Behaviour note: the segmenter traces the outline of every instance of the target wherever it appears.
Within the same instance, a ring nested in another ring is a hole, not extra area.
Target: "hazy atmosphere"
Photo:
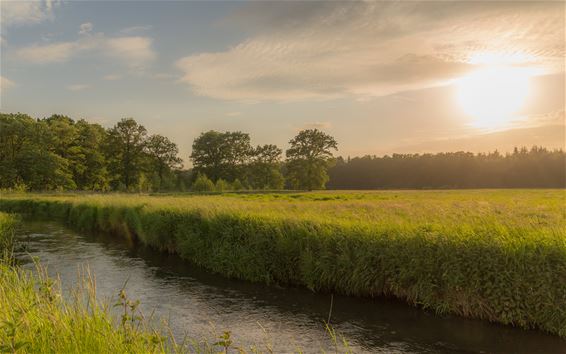
[[[192,140],[205,130],[239,130],[250,133],[254,144],[274,143],[285,148],[290,138],[303,128],[319,128],[339,140],[339,156],[417,152],[510,150],[515,146],[543,145],[549,148],[564,147],[564,50],[565,6],[562,2],[314,2],[263,2],[51,1],[43,2],[1,1],[1,112],[22,112],[41,118],[57,113],[110,126],[125,117],[133,117],[154,133],[166,135],[179,145],[180,155],[188,164]]]
[[[566,247],[565,2],[481,1],[51,1],[1,1],[0,113],[0,353],[243,353],[361,353],[438,354],[469,353],[566,354]]]

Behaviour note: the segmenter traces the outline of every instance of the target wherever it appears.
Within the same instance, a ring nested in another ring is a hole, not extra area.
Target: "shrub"
[[[226,191],[231,189],[230,183],[222,179],[218,179],[215,185],[215,189],[217,192],[221,192]]]
[[[202,174],[198,174],[197,177],[191,187],[192,191],[199,192],[208,192],[213,191],[215,190],[215,186],[214,184],[206,175]]]

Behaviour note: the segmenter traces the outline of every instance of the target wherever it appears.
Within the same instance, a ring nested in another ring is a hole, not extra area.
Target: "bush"
[[[230,184],[226,181],[222,179],[218,179],[215,185],[215,189],[217,192],[221,192],[226,191],[231,189],[231,188]]]
[[[234,191],[238,191],[244,189],[244,185],[242,183],[239,179],[235,179],[233,183],[232,182],[232,187]]]
[[[199,174],[194,182],[191,187],[192,191],[199,192],[210,192],[215,190],[215,186],[213,182],[205,175],[203,174]]]

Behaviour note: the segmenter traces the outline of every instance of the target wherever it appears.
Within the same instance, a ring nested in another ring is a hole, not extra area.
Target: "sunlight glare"
[[[505,67],[489,67],[472,73],[458,80],[456,84],[457,90],[457,101],[465,113],[475,119],[471,124],[478,128],[496,129],[507,125],[516,117],[515,114],[522,108],[529,93],[529,80],[531,75],[530,71],[519,68]]]

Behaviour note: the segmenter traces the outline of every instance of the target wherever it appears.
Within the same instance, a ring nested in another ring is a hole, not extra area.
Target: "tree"
[[[178,149],[177,145],[169,140],[168,138],[161,135],[151,135],[146,144],[148,153],[152,160],[154,169],[158,175],[159,179],[159,189],[160,191],[163,185],[164,174],[171,171],[173,169],[179,167],[182,161],[178,156]]]
[[[205,174],[215,181],[221,178],[225,180],[232,181],[245,175],[245,166],[249,158],[251,149],[249,134],[240,132],[225,132],[209,131],[202,134],[194,140],[192,147],[191,159],[196,172]]]
[[[288,177],[291,184],[295,189],[305,189],[309,190],[325,188],[325,185],[328,180],[327,170],[330,166],[333,157],[331,149],[337,150],[337,142],[332,136],[328,135],[323,132],[316,129],[309,129],[302,131],[294,138],[289,142],[291,146],[286,152]]]
[[[213,182],[205,175],[199,173],[191,187],[192,190],[196,192],[208,192],[213,191],[215,190],[215,186]]]
[[[255,189],[282,189],[284,184],[284,179],[280,169],[280,158],[283,151],[276,146],[269,144],[268,145],[258,146],[252,151],[251,161],[249,165],[248,174],[248,179],[251,187]]]
[[[116,179],[124,185],[127,190],[136,185],[140,174],[143,170],[144,158],[144,149],[146,145],[146,137],[147,133],[146,129],[132,118],[124,118],[119,122],[109,131],[108,144],[109,157],[112,162],[111,166],[114,172]]]
[[[76,122],[77,135],[73,149],[77,150],[74,156],[72,171],[78,188],[84,190],[97,190],[104,191],[109,188],[109,175],[107,167],[107,161],[104,155],[103,150],[107,137],[107,133],[105,129],[98,124],[91,124],[82,119]]]
[[[232,189],[235,191],[239,191],[245,188],[239,179],[236,179],[232,184]]]
[[[19,114],[0,114],[0,187],[5,188],[11,188],[17,183],[26,183],[22,179],[21,174],[17,167],[17,160],[20,156],[20,152],[27,146],[31,145],[35,146],[34,131],[37,123],[34,119],[27,115],[18,113]]]
[[[215,190],[218,192],[223,192],[231,189],[231,184],[226,181],[220,178],[221,179],[218,179],[215,185]]]

